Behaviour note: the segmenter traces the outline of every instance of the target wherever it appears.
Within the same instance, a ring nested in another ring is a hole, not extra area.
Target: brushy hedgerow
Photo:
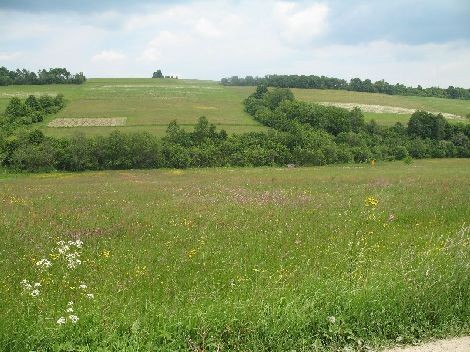
[[[0,351],[34,350],[39,351],[173,351],[177,350],[206,351],[285,351],[362,350],[394,343],[408,343],[429,338],[470,332],[470,227],[465,222],[469,215],[467,203],[469,171],[467,160],[436,160],[386,164],[296,169],[181,170],[116,172],[73,174],[50,174],[4,179],[0,185],[0,237],[2,241],[0,264],[5,273],[0,284]]]
[[[256,91],[244,101],[246,111],[257,121],[269,128],[266,132],[256,132],[229,135],[223,130],[217,131],[216,125],[212,124],[204,117],[200,117],[192,132],[188,132],[174,121],[168,125],[165,137],[159,138],[146,132],[129,134],[114,131],[108,136],[96,136],[76,135],[71,138],[59,138],[47,137],[40,131],[21,127],[24,121],[19,117],[0,119],[0,166],[19,171],[35,172],[59,170],[72,171],[121,169],[184,168],[198,167],[281,166],[292,164],[303,166],[350,163],[367,163],[373,160],[404,160],[408,158],[464,158],[470,156],[470,124],[459,123],[451,124],[440,114],[434,114],[423,111],[415,111],[406,126],[399,123],[391,127],[379,126],[373,121],[366,123],[360,108],[355,108],[351,111],[337,107],[312,104],[295,100],[293,93],[287,89],[268,90],[266,86],[259,86]],[[18,98],[13,98],[7,110],[17,111],[20,116],[26,112]]]

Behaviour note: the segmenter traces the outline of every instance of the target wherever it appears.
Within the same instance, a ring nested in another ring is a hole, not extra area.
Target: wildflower
[[[66,254],[70,249],[69,245],[66,244],[61,241],[63,244],[59,246],[58,250],[60,254]]]
[[[41,287],[41,283],[38,282],[34,284],[34,288],[38,288]]]
[[[82,283],[83,284],[80,284],[79,288],[83,290],[87,289],[87,285]]]
[[[329,316],[327,319],[329,323],[334,324],[336,323],[336,317],[334,316]]]
[[[79,319],[76,315],[69,315],[69,317],[68,317],[71,321],[73,324],[77,323]]]
[[[394,214],[390,214],[388,218],[388,222],[389,220],[390,222],[395,220],[395,215]]]
[[[66,323],[66,319],[65,317],[61,317],[57,320],[57,324],[62,325]]]
[[[89,299],[94,299],[94,295],[91,293],[89,293],[85,296]]]
[[[34,287],[28,282],[29,281],[25,279],[21,281],[21,285],[23,286],[23,289],[28,290],[30,290]]]
[[[73,306],[74,303],[71,301],[70,300],[67,304],[67,306]]]
[[[73,311],[73,306],[72,308],[71,306],[67,308],[66,311],[68,313],[73,313],[74,309]]]
[[[49,260],[45,259],[41,259],[40,261],[36,262],[36,266],[39,266],[41,270],[44,270],[49,268],[52,264]]]
[[[78,239],[79,240],[73,241],[68,241],[68,246],[73,247],[71,246],[75,246],[75,247],[80,249],[81,247],[82,249],[83,243],[82,241]]]
[[[196,253],[197,252],[196,249],[193,249],[187,252],[187,256],[191,259]]]
[[[102,257],[109,258],[110,254],[110,251],[104,250],[103,249],[102,256],[104,256]]]
[[[58,259],[60,255],[58,254],[51,253],[50,252],[49,257],[51,257],[52,260],[56,260]]]
[[[369,197],[367,197],[365,201],[365,206],[368,207],[372,207],[370,206],[374,207],[377,206],[379,201],[375,198],[371,196]]]
[[[36,297],[39,296],[40,292],[38,289],[36,289],[32,291],[31,294],[32,297]]]
[[[81,260],[79,259],[80,255],[79,253],[75,252],[73,253],[67,253],[66,255],[67,263],[67,267],[70,269],[74,269],[79,265],[81,264]]]

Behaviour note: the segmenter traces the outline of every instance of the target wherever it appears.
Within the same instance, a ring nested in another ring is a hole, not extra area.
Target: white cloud
[[[147,47],[143,52],[138,58],[137,61],[144,62],[157,62],[161,57],[162,56],[160,51],[155,47]]]
[[[374,80],[384,79],[391,83],[404,83],[409,85],[438,86],[445,87],[449,85],[469,87],[470,67],[465,63],[470,62],[470,47],[468,42],[459,41],[440,44],[425,44],[415,45],[386,41],[374,41],[357,45],[327,45],[313,49],[301,59],[295,60],[292,64],[291,68],[286,70],[290,73],[321,73],[331,76],[349,79],[354,77],[367,78]]]
[[[0,47],[0,60],[11,67],[25,67],[32,70],[56,66],[65,67],[74,72],[83,71],[88,77],[147,77],[159,67],[166,74],[178,72],[180,76],[216,80],[229,75],[264,75],[270,73],[316,74],[345,78],[358,77],[376,79],[383,78],[392,83],[401,82],[408,84],[470,86],[470,45],[469,41],[414,45],[382,40],[352,45],[339,44],[338,38],[332,38],[333,7],[329,8],[326,1],[278,1],[222,0],[218,1],[202,0],[166,5],[149,5],[142,10],[129,13],[119,10],[90,13],[41,13],[29,14],[20,12],[0,10]]]
[[[123,54],[115,51],[109,51],[105,50],[93,56],[92,59],[93,62],[101,62],[108,63],[121,62],[126,59],[126,55]]]
[[[200,18],[196,23],[194,28],[196,32],[205,37],[212,38],[219,38],[222,36],[222,32],[210,21],[205,18]]]
[[[10,53],[8,52],[0,52],[0,61],[11,61],[19,59],[22,56],[21,53],[17,52]]]
[[[308,45],[313,39],[326,31],[328,23],[327,19],[329,10],[327,5],[318,3],[303,8],[300,4],[291,2],[278,2],[275,7],[275,15],[281,26],[280,31],[281,38],[291,44],[297,44]]]

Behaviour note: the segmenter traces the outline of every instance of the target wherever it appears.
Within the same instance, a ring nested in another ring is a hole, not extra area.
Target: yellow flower
[[[103,257],[108,258],[110,257],[110,251],[106,250],[103,250],[102,255]]]
[[[52,260],[57,260],[59,256],[59,254],[50,253],[49,256],[50,256]]]
[[[375,198],[371,196],[370,196],[366,198],[365,202],[365,206],[368,207],[374,207],[378,205],[379,201]]]

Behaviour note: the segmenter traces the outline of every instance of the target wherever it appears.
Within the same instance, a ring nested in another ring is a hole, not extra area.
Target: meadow
[[[470,159],[416,160],[410,164],[399,162],[302,168],[266,168],[117,171],[75,173],[23,174],[0,173],[0,237],[2,241],[0,260],[0,351],[177,351],[282,351],[365,350],[398,343],[410,343],[435,337],[470,333]]]
[[[254,91],[254,87],[225,87],[214,81],[160,79],[90,79],[82,85],[74,85],[12,86],[0,87],[0,111],[4,110],[10,98],[14,96],[24,98],[31,94],[37,95],[46,94],[54,95],[63,93],[68,105],[56,115],[48,117],[39,127],[49,136],[68,136],[81,132],[91,135],[108,134],[115,129],[126,132],[148,131],[158,136],[163,136],[169,123],[176,119],[183,128],[191,129],[199,117],[204,115],[221,129],[225,129],[229,133],[240,133],[254,131],[263,131],[267,129],[243,111],[243,100]],[[304,89],[292,89],[297,99],[312,102],[329,102],[385,105],[450,113],[463,116],[470,112],[470,101],[434,98],[391,96],[379,94],[326,90]],[[55,118],[123,118],[127,118],[126,126],[119,127],[91,127],[57,128],[47,127],[48,123]],[[406,123],[411,115],[365,113],[366,119],[375,119],[379,124],[390,125],[399,122]]]

